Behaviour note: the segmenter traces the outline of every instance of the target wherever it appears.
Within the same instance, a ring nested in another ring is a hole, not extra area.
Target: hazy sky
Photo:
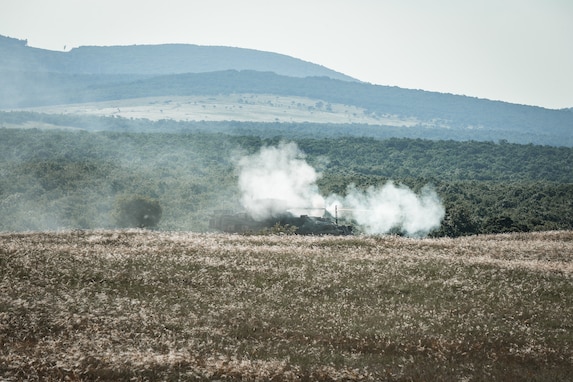
[[[363,81],[378,84],[437,91],[553,108],[573,107],[573,0],[0,0],[0,34],[27,40],[30,46],[53,50],[65,50],[84,45],[117,45],[179,43],[232,46],[277,52],[320,64]]]

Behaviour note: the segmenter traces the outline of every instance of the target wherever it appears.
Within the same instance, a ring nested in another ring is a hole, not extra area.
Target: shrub
[[[162,209],[158,201],[144,196],[134,195],[136,196],[130,195],[117,198],[114,214],[116,225],[123,228],[154,228],[158,225],[162,215]]]

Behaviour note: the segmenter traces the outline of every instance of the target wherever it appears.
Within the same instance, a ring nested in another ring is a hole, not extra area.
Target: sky
[[[556,109],[573,107],[573,1],[568,0],[193,0],[0,0],[0,35],[28,40],[28,46],[59,51],[87,45],[107,46],[120,45],[178,43],[239,47],[281,53],[321,65],[369,83],[457,94]]]

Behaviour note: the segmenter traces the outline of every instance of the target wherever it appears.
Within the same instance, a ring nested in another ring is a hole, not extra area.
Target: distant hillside
[[[253,94],[292,97],[296,105],[296,97],[304,97],[307,101],[314,100],[315,108],[311,113],[333,113],[337,110],[359,108],[363,115],[355,115],[347,119],[350,124],[345,128],[348,135],[380,137],[389,135],[400,137],[488,141],[505,141],[524,144],[528,143],[573,147],[573,113],[568,110],[554,110],[462,96],[335,80],[322,77],[296,78],[254,71],[225,71],[220,72],[144,77],[134,76],[131,80],[121,77],[82,75],[68,76],[61,74],[37,74],[18,81],[25,84],[19,90],[26,89],[29,98],[18,103],[3,105],[10,107],[33,106],[61,104],[62,106],[27,110],[54,113],[76,113],[80,109],[89,114],[110,115],[122,116],[117,108],[127,104],[118,102],[114,105],[113,100],[129,100],[130,107],[139,106],[147,109],[145,118],[187,120],[224,120],[204,118],[195,113],[192,117],[181,117],[182,113],[169,113],[170,106],[159,107],[156,103],[169,101],[164,97],[203,96],[203,103],[216,103],[213,97],[220,99],[222,95],[235,95],[236,105],[226,102],[225,106],[234,110],[234,114],[224,110],[227,120],[244,121],[264,121],[243,103]],[[289,122],[283,117],[291,111],[275,105],[276,121]],[[337,118],[324,118],[322,123],[331,124]],[[368,123],[367,130],[353,123]],[[108,114],[101,114],[102,107],[111,110]],[[149,115],[153,108],[158,113],[155,118]],[[14,77],[7,76],[4,82],[14,81]],[[306,121],[315,123],[320,122],[310,117]],[[86,104],[107,101],[105,105]],[[338,137],[344,128],[337,126]],[[305,122],[298,117],[297,122]],[[8,99],[18,100],[16,96]],[[16,95],[22,97],[22,91]]]
[[[98,47],[92,46],[75,48],[68,52],[58,52],[28,47],[26,41],[0,36],[0,70],[11,71],[55,72],[59,73],[100,75],[105,74],[115,75],[120,74],[152,75],[208,72],[228,70],[250,70],[274,73],[292,77],[322,76],[347,81],[356,81],[350,77],[322,66],[281,54],[234,47],[204,46],[185,44],[143,45]]]
[[[304,97],[310,103],[313,99],[322,112],[330,111],[329,104],[335,104],[339,110],[348,105],[348,109],[359,108],[366,118],[349,118],[350,123],[366,119],[369,126],[391,127],[404,126],[395,136],[442,139],[493,141],[506,140],[513,143],[538,144],[573,147],[573,113],[571,109],[555,110],[456,95],[375,85],[354,81],[349,77],[320,66],[279,54],[234,48],[175,45],[101,47],[81,47],[65,53],[27,47],[26,41],[1,37],[0,43],[0,109],[16,109],[52,105],[62,105],[61,109],[49,112],[67,113],[65,105],[116,100],[142,100],[144,106],[150,102],[149,97],[237,95],[244,94],[273,95],[284,97]],[[264,121],[254,114],[237,115],[242,105],[237,102],[235,115],[229,113],[228,120],[243,121]],[[347,128],[349,135],[387,136],[388,130],[382,134],[375,132],[355,131],[357,127],[349,124]],[[277,109],[277,121],[288,122],[283,117],[285,111]],[[178,119],[166,113],[154,119]],[[303,120],[299,118],[292,121],[317,123],[316,118]],[[338,118],[325,118],[324,123],[329,124]],[[407,121],[404,125],[395,121]]]

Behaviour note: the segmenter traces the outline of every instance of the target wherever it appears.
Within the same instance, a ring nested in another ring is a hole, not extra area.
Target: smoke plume
[[[335,204],[342,214],[349,212],[362,231],[369,234],[378,234],[387,233],[393,230],[397,230],[409,236],[419,237],[425,236],[431,231],[439,227],[445,214],[445,210],[436,192],[429,186],[424,186],[419,194],[414,193],[411,189],[403,185],[396,185],[391,181],[379,187],[369,187],[366,191],[359,190],[352,185],[348,188],[346,197],[342,198],[334,195],[327,198],[329,206],[328,210],[333,211]]]
[[[241,192],[241,204],[255,220],[263,220],[278,215],[288,209],[304,208],[315,206],[324,208],[324,199],[320,196],[316,182],[319,176],[315,169],[306,162],[304,154],[300,151],[295,143],[281,143],[276,147],[263,147],[258,154],[243,157],[238,161],[239,177],[239,188]]]
[[[263,220],[281,214],[288,210],[296,214],[322,215],[325,209],[332,215],[337,214],[351,219],[360,231],[369,234],[382,234],[397,230],[409,236],[424,236],[434,229],[438,228],[445,214],[444,208],[437,194],[430,186],[426,186],[417,194],[407,187],[389,182],[381,186],[361,190],[352,185],[348,187],[346,196],[331,195],[324,197],[320,194],[316,183],[321,175],[306,162],[304,153],[293,143],[282,143],[275,147],[263,147],[258,153],[240,158],[237,163],[242,205],[255,220]]]

